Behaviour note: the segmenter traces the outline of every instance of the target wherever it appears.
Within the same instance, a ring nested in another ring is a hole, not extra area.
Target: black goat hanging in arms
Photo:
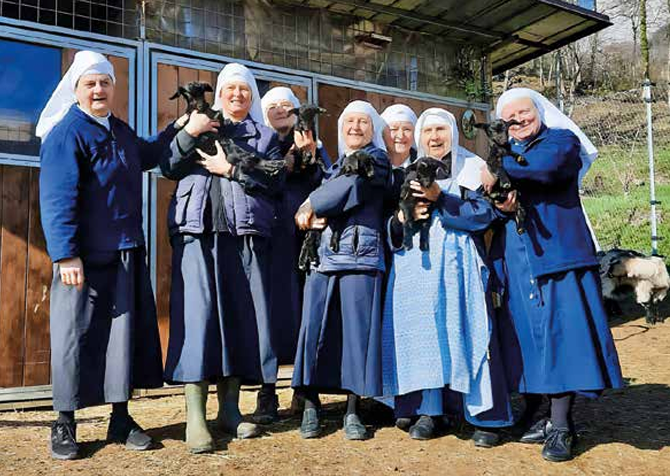
[[[297,116],[295,130],[301,132],[311,131],[316,139],[316,119],[319,114],[327,113],[326,109],[310,104],[303,104],[298,108],[294,108],[289,111],[289,114],[293,114]],[[317,165],[325,170],[326,166],[322,159],[308,150],[299,150],[296,156],[296,168],[301,169],[310,166]]]
[[[371,180],[374,176],[374,158],[369,154],[362,151],[355,151],[343,159],[342,164],[336,177],[343,176],[358,176],[366,180]],[[321,240],[322,231],[317,230],[309,230],[306,235],[301,248],[298,263],[299,269],[306,272],[311,268],[315,268],[319,266],[318,250]],[[339,243],[341,235],[341,231],[334,219],[329,225],[332,231],[331,241],[329,245],[332,251],[336,253],[339,252]]]
[[[496,184],[490,192],[486,193],[486,197],[493,202],[501,203],[505,202],[512,187],[511,181],[503,165],[503,156],[511,156],[519,165],[527,165],[526,159],[521,155],[511,150],[509,139],[509,128],[514,125],[519,125],[520,123],[514,120],[509,121],[497,120],[489,124],[483,123],[474,124],[474,127],[481,129],[486,133],[490,148],[486,161],[488,171],[498,179]],[[526,216],[525,209],[519,204],[515,213],[515,221],[518,234],[523,234],[525,230],[524,224]],[[520,196],[517,191],[517,198]]]
[[[435,182],[439,170],[443,170],[447,176],[450,175],[451,164],[428,157],[422,157],[417,160],[407,167],[404,181],[401,187],[399,207],[404,216],[403,233],[403,247],[407,250],[413,249],[413,236],[420,231],[420,250],[425,251],[429,250],[429,232],[431,225],[430,213],[432,213],[433,205],[429,206],[429,219],[415,220],[414,215],[415,206],[422,200],[414,196],[415,191],[411,187],[411,182],[416,180],[423,188],[428,188]]]
[[[247,173],[253,170],[257,170],[272,177],[280,173],[286,164],[283,160],[267,160],[260,157],[255,153],[236,144],[232,139],[213,132],[207,132],[198,137],[198,147],[206,153],[212,155],[216,154],[215,141],[219,141],[226,155],[226,160],[231,164],[240,167],[243,172]],[[214,111],[206,100],[205,93],[214,92],[210,84],[203,82],[191,82],[184,86],[179,86],[176,92],[169,98],[173,100],[183,96],[187,103],[186,115],[195,110],[220,123],[220,130],[225,131],[233,123],[224,117],[221,111]]]

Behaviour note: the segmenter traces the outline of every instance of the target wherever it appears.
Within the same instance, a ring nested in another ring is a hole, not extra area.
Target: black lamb
[[[374,166],[373,157],[368,153],[361,151],[356,151],[345,158],[339,171],[336,177],[343,176],[352,176],[357,175],[367,180],[374,178]],[[319,266],[318,247],[321,241],[321,237],[322,231],[316,230],[308,230],[302,245],[298,262],[299,270],[306,271]],[[336,253],[339,252],[339,243],[341,235],[341,231],[335,222],[331,221],[329,225],[332,231],[330,246],[331,250]]]
[[[404,237],[403,238],[403,245],[406,250],[413,249],[413,235],[420,231],[420,247],[421,251],[425,251],[429,250],[429,232],[431,224],[431,219],[414,220],[414,210],[417,204],[421,199],[414,196],[415,191],[410,186],[412,181],[419,182],[423,187],[428,188],[435,182],[439,170],[443,170],[449,176],[451,164],[428,157],[422,157],[407,167],[404,181],[401,187],[399,207],[403,214],[405,219],[403,226]],[[433,209],[431,205],[429,212]]]
[[[225,130],[231,126],[233,122],[223,117],[222,111],[213,111],[205,97],[205,93],[214,91],[209,83],[202,82],[190,82],[185,87],[179,86],[174,95],[169,99],[177,99],[182,96],[187,102],[186,114],[190,114],[194,110],[207,115],[211,119],[220,122],[220,130],[224,132],[223,136],[213,132],[202,133],[198,138],[198,147],[206,153],[212,155],[216,153],[215,140],[219,141],[226,155],[227,161],[231,164],[240,167],[243,172],[247,173],[254,169],[262,172],[270,176],[275,176],[281,172],[285,165],[285,160],[269,160],[263,159],[251,151],[238,145],[225,135]]]
[[[478,123],[473,126],[483,130],[488,138],[490,149],[486,161],[487,167],[490,173],[497,177],[498,181],[492,190],[485,195],[493,202],[503,203],[507,198],[509,193],[512,189],[511,181],[503,166],[503,156],[512,156],[516,162],[522,165],[527,165],[526,159],[521,155],[513,151],[509,142],[509,128],[514,125],[519,125],[520,123],[514,120],[509,121],[497,120],[489,124],[483,123]],[[516,208],[515,217],[515,221],[518,234],[523,234],[525,231],[524,223],[526,215],[525,209],[520,205]],[[517,192],[517,199],[520,197]]]
[[[298,108],[294,108],[289,111],[289,114],[295,114],[297,118],[295,129],[301,132],[312,131],[315,138],[316,136],[316,117],[320,114],[327,112],[326,109],[310,104],[304,104]],[[301,169],[310,166],[317,165],[325,170],[326,166],[322,159],[309,151],[301,151],[296,154],[296,168]]]

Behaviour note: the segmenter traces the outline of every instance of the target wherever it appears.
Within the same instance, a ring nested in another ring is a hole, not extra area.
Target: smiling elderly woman
[[[127,448],[141,450],[151,447],[151,440],[128,414],[127,403],[134,388],[153,388],[162,386],[162,362],[153,293],[147,268],[142,223],[142,171],[154,168],[159,157],[167,152],[169,143],[177,130],[171,125],[155,138],[145,140],[137,137],[130,127],[111,113],[114,101],[115,79],[113,67],[103,55],[89,51],[78,53],[41,114],[37,127],[37,135],[41,137],[40,204],[42,224],[49,254],[54,263],[50,310],[53,406],[60,414],[52,429],[51,450],[53,458],[72,459],[78,455],[74,416],[74,410],[103,403],[112,403],[113,409],[107,436],[108,441],[125,443]]]
[[[270,239],[275,211],[275,201],[283,181],[282,175],[271,177],[256,171],[246,173],[229,163],[218,141],[216,155],[208,155],[196,148],[199,135],[212,131],[231,139],[239,146],[263,159],[281,159],[277,135],[263,124],[260,95],[253,74],[243,65],[233,63],[224,67],[218,76],[214,107],[221,110],[227,120],[225,127],[211,120],[204,114],[193,113],[185,128],[177,134],[171,145],[172,154],[161,163],[162,174],[178,183],[168,211],[168,225],[173,252],[170,304],[170,335],[165,373],[166,382],[183,383],[187,408],[186,443],[192,453],[210,452],[215,446],[206,423],[206,402],[209,382],[217,383],[219,410],[217,422],[222,430],[239,438],[249,438],[259,434],[257,425],[243,422],[238,405],[241,381],[257,384],[277,382],[277,358],[270,340],[269,306],[270,288]]]
[[[411,438],[425,440],[433,437],[443,416],[464,413],[468,421],[477,426],[473,439],[476,445],[488,447],[496,444],[500,438],[493,429],[511,425],[513,421],[498,340],[499,319],[495,318],[491,300],[491,290],[498,290],[495,276],[489,273],[483,233],[501,219],[502,215],[480,194],[479,170],[483,160],[459,145],[457,122],[452,114],[443,109],[430,108],[418,118],[415,133],[419,155],[443,161],[445,167],[431,187],[425,189],[416,181],[411,185],[420,201],[415,210],[416,218],[431,220],[429,251],[422,251],[418,245],[418,234],[414,237],[415,245],[411,250],[403,249],[402,211],[390,221],[390,246],[394,252],[384,303],[382,359],[385,396],[392,396],[398,426],[408,430]],[[429,216],[429,203],[433,205]]]
[[[390,187],[390,165],[384,149],[382,134],[385,125],[373,107],[365,101],[354,101],[345,108],[338,121],[338,148],[340,159],[328,170],[321,186],[311,193],[296,215],[296,222],[301,229],[324,228],[319,249],[320,266],[307,276],[304,293],[303,312],[292,385],[305,394],[305,407],[300,431],[302,438],[314,438],[320,435],[317,411],[319,391],[348,393],[347,411],[344,420],[345,439],[366,439],[366,430],[358,415],[358,397],[381,395],[380,343],[382,286],[384,269],[383,230],[383,199]],[[374,178],[369,180],[356,176],[337,176],[345,156],[359,150],[371,154],[374,164]],[[334,226],[342,230],[338,251],[333,251],[329,246]]]
[[[497,115],[505,120],[515,119],[521,123],[510,128],[512,150],[524,156],[529,164],[521,167],[510,156],[504,157],[503,164],[520,196],[521,203],[527,211],[526,233],[520,235],[516,232],[514,220],[508,220],[503,230],[494,239],[492,252],[498,258],[497,269],[506,285],[504,305],[513,320],[521,349],[522,365],[514,377],[516,390],[526,395],[530,410],[536,410],[543,394],[551,399],[551,419],[542,419],[521,438],[525,442],[544,442],[543,457],[551,461],[570,460],[574,429],[572,423],[572,405],[576,391],[594,396],[606,388],[617,388],[623,385],[617,354],[608,325],[603,303],[594,244],[580,201],[579,184],[598,152],[576,125],[544,97],[532,90],[521,88],[508,91],[497,102]],[[487,187],[493,186],[496,181],[484,167],[481,178]]]

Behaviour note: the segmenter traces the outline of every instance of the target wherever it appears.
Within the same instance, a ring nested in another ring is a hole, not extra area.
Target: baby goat
[[[430,187],[435,181],[439,170],[445,171],[447,175],[450,175],[450,164],[445,162],[428,157],[422,157],[407,167],[405,179],[401,187],[399,207],[403,214],[405,219],[403,226],[404,237],[403,238],[403,245],[406,250],[413,249],[413,236],[418,230],[420,233],[420,242],[419,246],[422,252],[429,250],[429,232],[431,224],[431,219],[417,220],[414,219],[414,210],[417,204],[421,199],[413,196],[415,192],[410,185],[412,181],[418,182],[425,188]],[[432,205],[429,209],[429,213],[432,212]]]
[[[231,139],[213,132],[208,132],[198,136],[198,148],[211,155],[216,153],[215,141],[219,141],[226,155],[226,159],[229,163],[240,167],[243,172],[247,173],[255,169],[260,171],[270,176],[275,176],[281,172],[285,165],[284,160],[268,160],[260,158],[257,154],[238,145]],[[210,104],[206,101],[205,94],[213,91],[210,84],[202,82],[190,82],[185,87],[179,86],[174,95],[169,98],[175,100],[182,96],[187,102],[186,114],[190,114],[194,110],[207,115],[211,119],[220,122],[220,130],[224,131],[232,126],[232,122],[224,117],[221,111],[215,111],[211,109]]]
[[[607,309],[616,314],[621,313],[618,302],[631,292],[635,293],[636,302],[644,307],[646,311],[646,321],[651,324],[664,321],[665,317],[659,315],[658,306],[664,299],[670,287],[670,277],[663,259],[657,256],[646,256],[638,252],[630,250],[614,249],[607,252],[598,253],[600,264],[600,272],[603,295]]]
[[[295,114],[297,118],[295,129],[301,132],[312,131],[314,137],[316,137],[316,117],[320,114],[326,113],[326,109],[310,104],[304,104],[298,108],[294,108],[289,111],[289,114]],[[318,165],[324,171],[326,167],[322,159],[313,154],[309,151],[300,150],[296,155],[296,168],[301,169],[307,166]]]
[[[519,125],[520,123],[514,120],[510,121],[496,120],[489,124],[483,123],[474,124],[474,127],[481,129],[485,132],[489,142],[490,148],[486,161],[487,167],[490,173],[497,177],[498,181],[492,191],[486,194],[491,201],[501,203],[507,199],[508,193],[512,190],[512,185],[509,177],[503,166],[503,157],[508,155],[513,157],[518,164],[523,165],[527,165],[526,159],[519,154],[511,150],[511,146],[509,142],[509,128],[513,125]],[[524,224],[526,213],[523,207],[519,204],[515,213],[515,221],[518,235],[525,232]]]
[[[374,168],[373,157],[367,153],[362,151],[356,151],[344,158],[340,169],[335,177],[344,176],[353,176],[357,175],[367,180],[374,178]],[[316,230],[308,230],[301,248],[298,264],[300,270],[307,272],[312,268],[316,268],[319,264],[318,249],[321,239],[322,231]],[[336,253],[339,252],[339,243],[342,232],[335,222],[331,221],[329,225],[332,231],[331,239],[329,244],[332,251]]]

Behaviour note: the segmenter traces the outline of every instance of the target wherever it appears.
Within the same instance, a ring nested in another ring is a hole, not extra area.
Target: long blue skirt
[[[607,321],[607,317],[602,300],[600,276],[597,268],[583,268],[554,274],[534,279],[531,275],[527,260],[520,256],[519,259],[505,259],[508,290],[504,302],[513,322],[521,352],[522,365],[511,378],[515,389],[522,393],[553,394],[568,392],[596,393],[607,388],[621,388],[623,383],[618,357]]]
[[[303,288],[305,280],[304,273],[299,270],[298,261],[303,235],[296,227],[294,220],[294,215],[302,201],[298,201],[305,194],[295,190],[287,190],[278,209],[278,215],[272,231],[271,262],[271,280],[272,284],[270,304],[271,308],[271,332],[272,344],[280,365],[293,365],[299,333],[302,311]]]
[[[382,392],[381,357],[381,313],[383,272],[342,272],[325,274],[314,271],[308,275],[305,286],[303,312],[293,377],[292,387],[310,387],[320,392],[349,392],[361,396],[379,396]]]
[[[54,263],[50,307],[50,329],[53,406],[55,411],[72,411],[92,405],[129,401],[135,388],[157,388],[163,385],[161,351],[154,298],[146,262],[145,248],[136,248],[127,250],[90,253],[83,258],[85,281],[82,291],[61,282],[59,264]]]
[[[270,344],[269,319],[269,239],[258,236],[233,236],[227,233],[209,233],[200,235],[179,235],[173,238],[172,283],[170,298],[170,335],[164,380],[170,383],[187,383],[233,376],[241,378],[245,383],[275,383],[277,376],[277,359]]]

